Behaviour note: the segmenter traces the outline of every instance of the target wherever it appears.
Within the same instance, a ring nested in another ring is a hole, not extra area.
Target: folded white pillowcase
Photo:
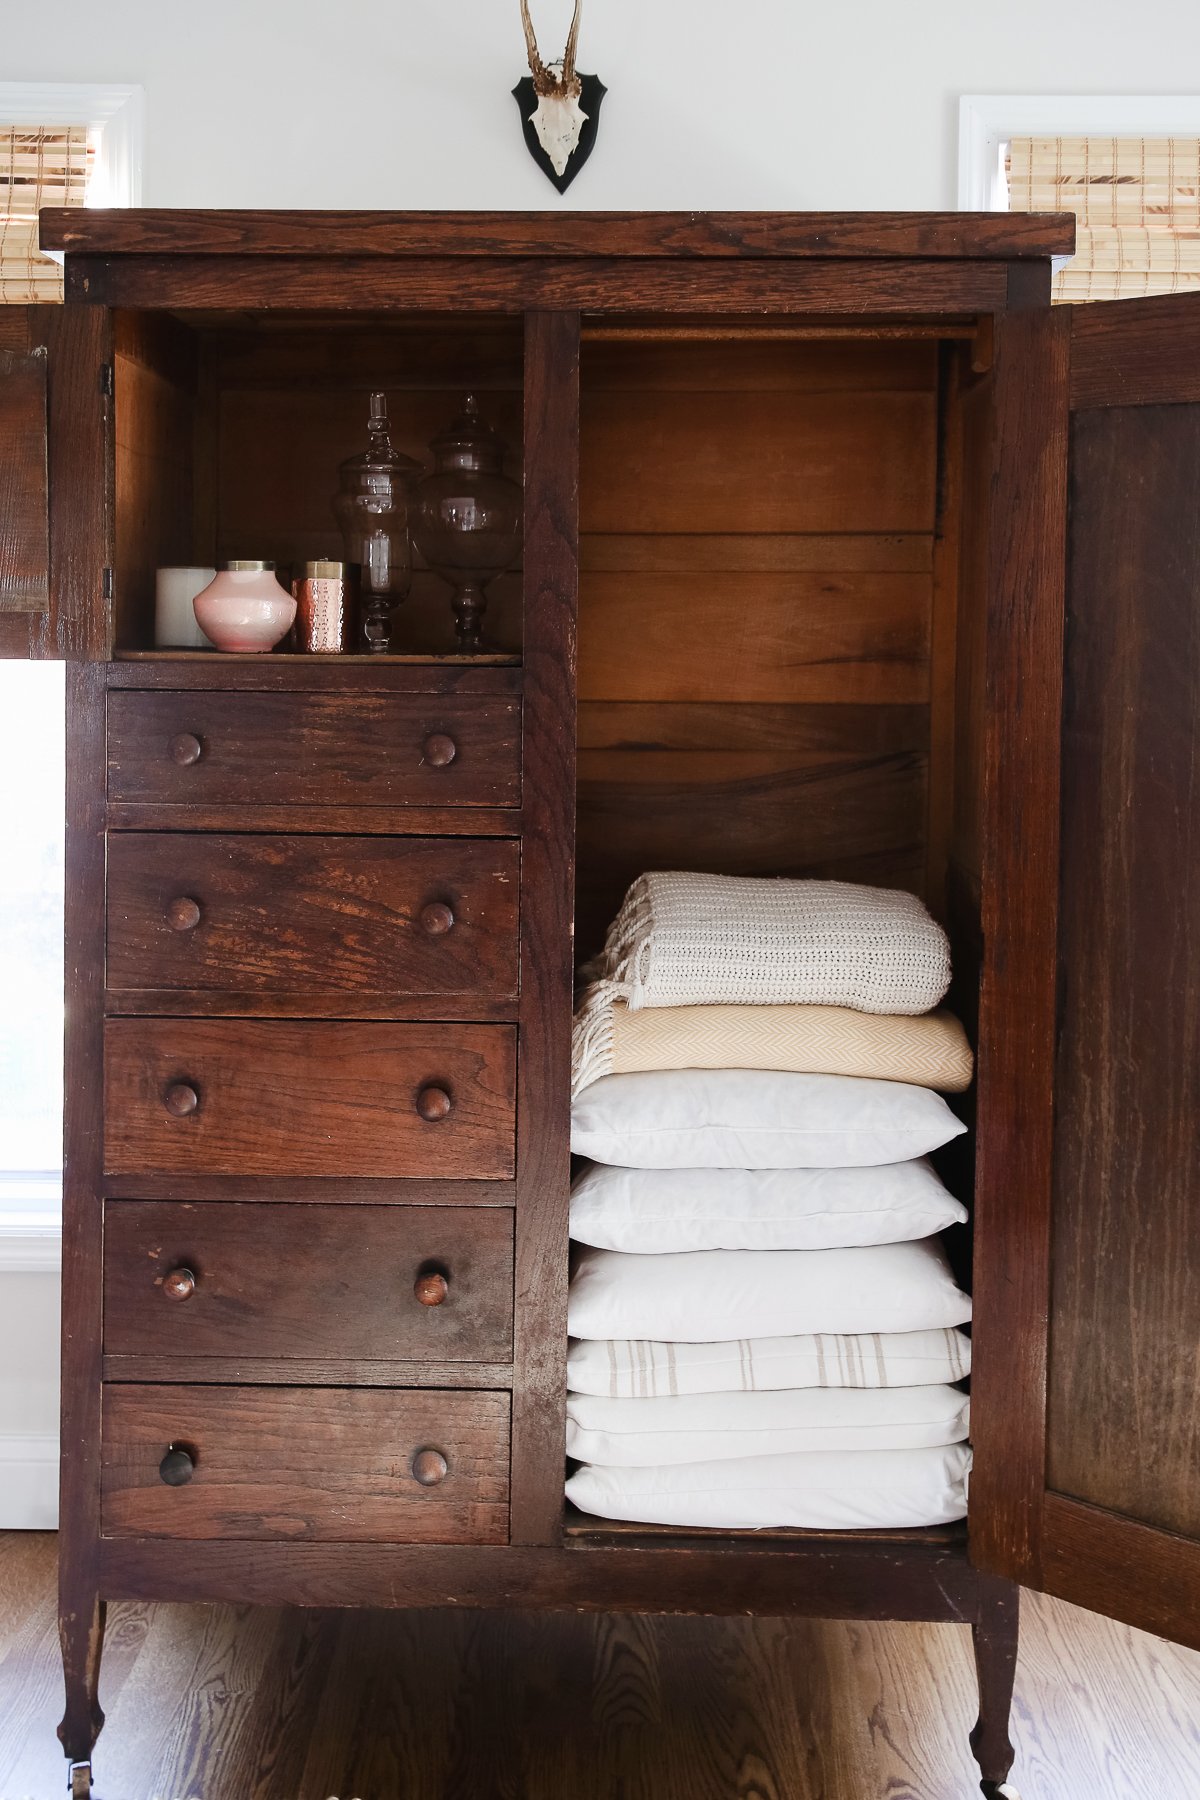
[[[903,1387],[955,1382],[969,1375],[971,1363],[971,1340],[960,1330],[942,1329],[896,1333],[816,1334],[754,1338],[711,1343],[673,1343],[643,1339],[573,1340],[568,1353],[568,1388],[577,1394],[643,1399],[664,1396],[807,1388],[850,1389]]]
[[[952,1522],[966,1516],[970,1449],[963,1444],[940,1448],[798,1453],[631,1469],[582,1466],[566,1480],[566,1496],[580,1511],[603,1518],[653,1524],[724,1529],[806,1528],[819,1530],[916,1528]]]
[[[607,1075],[585,1088],[572,1103],[572,1152],[615,1166],[663,1169],[738,1169],[866,1167],[897,1163],[923,1156],[967,1131],[939,1093],[912,1084],[847,1076],[730,1069],[689,1069]]]
[[[922,1238],[967,1219],[966,1209],[949,1193],[926,1158],[872,1167],[757,1169],[643,1169],[591,1164],[574,1181],[570,1209],[570,1235],[576,1242],[614,1250],[651,1254],[718,1249],[818,1249],[880,1244]]]
[[[762,1336],[828,1333],[906,1332],[959,1326],[970,1320],[971,1302],[955,1283],[939,1239],[870,1247],[805,1251],[713,1251],[643,1256],[587,1247],[579,1254],[569,1291],[568,1330],[572,1337],[588,1339],[652,1338],[666,1341],[704,1343],[744,1338],[748,1323]]]
[[[969,1431],[969,1400],[957,1387],[941,1385],[891,1389],[809,1389],[675,1396],[652,1399],[618,1399],[568,1394],[566,1449],[571,1458],[608,1467],[643,1467],[805,1451],[907,1449],[964,1442]]]

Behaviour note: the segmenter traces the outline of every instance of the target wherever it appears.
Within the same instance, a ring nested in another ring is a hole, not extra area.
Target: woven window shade
[[[1076,257],[1054,276],[1053,299],[1059,303],[1138,297],[1200,288],[1200,138],[1116,138],[1091,136],[1014,138],[1010,144],[1007,161],[1010,211],[1074,211],[1078,221]]]
[[[0,126],[0,303],[51,302],[62,299],[62,268],[38,250],[38,210],[44,206],[82,206],[92,157],[86,125],[65,126]]]

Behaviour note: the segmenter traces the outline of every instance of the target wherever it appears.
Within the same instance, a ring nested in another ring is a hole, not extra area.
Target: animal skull
[[[570,158],[576,151],[587,115],[580,106],[581,82],[576,72],[576,57],[582,0],[577,0],[563,57],[549,64],[544,63],[540,56],[530,15],[528,0],[520,0],[528,57],[537,103],[535,110],[529,117],[542,148],[559,177],[563,176]]]

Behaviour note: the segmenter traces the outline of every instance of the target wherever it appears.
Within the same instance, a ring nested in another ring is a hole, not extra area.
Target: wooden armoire
[[[43,245],[66,254],[66,305],[3,315],[2,630],[7,651],[69,660],[62,1606],[71,1791],[90,1788],[105,1604],[117,1599],[785,1614],[957,1621],[973,1627],[982,1694],[974,1745],[986,1794],[1006,1782],[1019,1582],[1200,1645],[1200,785],[1200,297],[1050,310],[1051,260],[1071,252],[1074,221],[1054,216],[69,212],[43,214]],[[835,877],[914,889],[948,925],[956,960],[955,1001],[979,1049],[967,1152],[947,1169],[972,1210],[974,1468],[966,1526],[895,1534],[711,1533],[612,1525],[563,1508],[571,984],[633,876],[652,866]],[[419,569],[388,656],[227,655],[153,650],[155,567],[339,554],[330,504],[339,460],[361,447],[370,390],[387,391],[397,446],[418,457],[469,390],[505,438],[525,496],[523,566],[493,585],[487,624],[497,650],[456,657],[445,587]]]

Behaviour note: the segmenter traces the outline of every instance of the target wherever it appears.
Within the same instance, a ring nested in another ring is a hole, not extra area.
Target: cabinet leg
[[[979,1693],[979,1718],[970,1735],[970,1745],[980,1768],[982,1793],[989,1800],[1017,1800],[1015,1790],[1005,1784],[1015,1755],[1008,1731],[1017,1657],[1019,1630],[1019,1590],[1013,1582],[988,1582],[983,1594],[980,1616],[972,1629]]]
[[[105,1719],[97,1697],[106,1612],[105,1603],[92,1593],[76,1607],[63,1606],[58,1619],[63,1660],[66,1704],[58,1735],[71,1765],[70,1788],[72,1795],[88,1792],[90,1785],[90,1761],[92,1750]]]

